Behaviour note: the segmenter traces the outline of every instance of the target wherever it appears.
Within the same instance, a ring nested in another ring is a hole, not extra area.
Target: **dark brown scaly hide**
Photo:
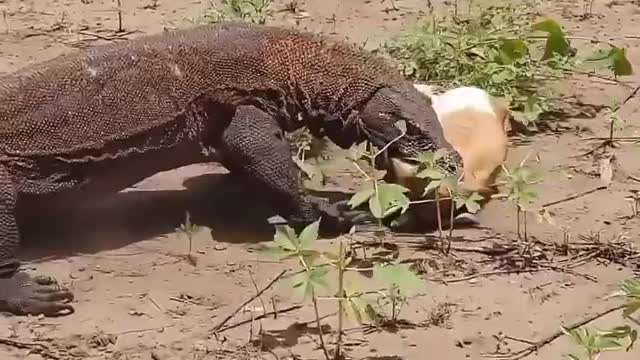
[[[10,172],[25,180],[56,182],[62,187],[75,185],[84,173],[69,174],[69,164],[97,163],[105,159],[117,159],[132,154],[173,147],[186,140],[213,146],[226,125],[220,113],[241,104],[253,104],[272,114],[286,131],[293,130],[306,124],[316,135],[329,135],[338,145],[348,146],[366,136],[361,130],[386,133],[378,136],[389,140],[400,133],[389,130],[397,118],[387,123],[359,118],[357,110],[361,110],[370,119],[378,116],[377,111],[404,111],[407,104],[398,104],[395,98],[408,99],[413,108],[405,115],[410,122],[417,116],[427,120],[409,124],[408,145],[399,143],[406,151],[443,146],[435,114],[424,114],[424,98],[385,62],[354,46],[309,34],[278,28],[229,23],[143,37],[123,43],[104,45],[66,55],[28,67],[0,78],[0,153]],[[361,106],[375,95],[379,100],[368,109]]]

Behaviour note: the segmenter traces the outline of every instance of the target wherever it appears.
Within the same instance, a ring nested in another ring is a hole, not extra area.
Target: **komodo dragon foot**
[[[23,272],[18,271],[20,264],[15,257],[15,253],[20,244],[19,233],[14,213],[16,205],[17,192],[9,174],[4,167],[0,165],[0,312],[7,312],[17,315],[38,315],[53,316],[73,313],[74,309],[69,303],[74,298],[72,293],[67,289],[58,285],[54,278],[39,276],[33,277]]]
[[[253,106],[245,105],[238,107],[230,124],[223,133],[221,147],[224,166],[248,180],[259,189],[266,199],[274,205],[279,215],[285,218],[292,227],[298,229],[315,221],[321,216],[320,232],[326,237],[348,231],[352,225],[365,222],[374,221],[373,217],[363,210],[350,210],[347,204],[341,202],[332,204],[306,193],[300,175],[300,171],[291,157],[290,145],[277,121],[267,113]]]
[[[11,278],[0,278],[0,312],[7,312],[17,315],[38,315],[42,314],[46,316],[67,315],[74,312],[74,308],[69,302],[73,300],[74,296],[67,288],[58,285],[54,278],[43,276],[32,277],[23,272],[16,272]]]

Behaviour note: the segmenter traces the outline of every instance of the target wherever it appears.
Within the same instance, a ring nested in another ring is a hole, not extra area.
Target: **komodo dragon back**
[[[407,83],[383,61],[353,46],[314,35],[285,29],[237,23],[225,23],[137,38],[123,43],[103,45],[65,55],[31,66],[0,78],[0,150],[5,156],[28,157],[46,157],[51,156],[83,159],[92,150],[101,156],[112,150],[114,158],[132,148],[139,150],[173,146],[187,136],[198,136],[203,117],[208,116],[199,101],[211,95],[231,91],[234,95],[225,102],[253,102],[275,115],[285,128],[296,128],[294,113],[337,118],[368,101],[378,90],[386,86],[406,89]],[[440,134],[433,139],[441,143]],[[154,130],[158,136],[147,136]]]

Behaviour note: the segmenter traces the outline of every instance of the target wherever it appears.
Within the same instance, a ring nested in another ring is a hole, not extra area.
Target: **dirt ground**
[[[213,164],[186,167],[156,175],[105,201],[73,214],[60,214],[52,223],[28,229],[24,257],[35,272],[54,276],[76,293],[75,314],[57,318],[0,317],[0,359],[193,359],[250,358],[252,349],[238,350],[249,341],[261,338],[264,358],[321,359],[311,306],[254,321],[213,336],[212,328],[256,292],[253,281],[261,288],[290,264],[268,261],[254,251],[258,243],[271,240],[272,231],[264,222],[269,213],[228,179],[223,168]],[[392,332],[365,332],[355,326],[346,333],[349,353],[355,359],[482,359],[483,353],[517,351],[529,345],[514,339],[540,340],[558,330],[561,323],[569,324],[615,305],[619,299],[604,299],[637,269],[611,263],[592,261],[568,271],[541,271],[533,273],[480,276],[464,281],[426,281],[426,292],[413,300],[401,315],[419,325]],[[112,0],[0,0],[0,72],[16,71],[23,65],[103,42],[118,26]],[[631,190],[640,189],[640,166],[638,145],[625,143],[615,150],[614,177],[610,187],[549,207],[556,215],[556,227],[529,220],[530,236],[547,241],[563,241],[563,227],[567,227],[572,241],[601,232],[601,240],[619,238],[636,244],[640,229],[640,218],[627,218],[632,213],[625,198]],[[563,121],[560,131],[514,137],[508,163],[517,164],[528,152],[539,155],[545,181],[539,186],[540,202],[552,201],[599,186],[598,165],[590,157],[572,158],[595,144],[586,140],[587,136],[606,136],[606,122],[593,111]],[[427,8],[425,0],[396,0],[399,11],[390,11],[391,1],[349,0],[302,0],[299,28],[332,34],[373,47],[387,36],[407,29]],[[626,47],[632,62],[640,58],[640,38],[632,36],[640,24],[640,5],[635,1],[595,1],[593,11],[597,16],[582,20],[582,1],[539,1],[540,12],[559,18],[572,35],[609,40]],[[209,2],[202,0],[179,1],[123,0],[125,30],[132,31],[126,38],[163,31],[201,13]],[[507,203],[495,200],[480,213],[480,226],[458,231],[459,238],[453,245],[504,244],[516,238],[514,211]],[[594,78],[576,77],[561,86],[568,99],[593,109],[624,97],[634,88],[639,76],[630,76],[622,85]],[[229,322],[233,323],[272,309],[268,299],[277,294],[279,310],[293,305],[286,287],[278,287],[263,294],[265,305],[256,300]],[[195,267],[181,257],[188,251],[188,241],[173,230],[183,221],[187,209],[195,223],[206,226],[192,241],[197,260]],[[558,359],[573,348],[568,338],[560,338],[530,355],[527,359]],[[639,136],[635,118],[640,111],[640,98],[630,99],[620,114],[629,122],[622,136]],[[405,236],[394,239],[400,245],[401,258],[425,258],[425,252],[407,245],[425,240]],[[333,188],[352,189],[354,177],[347,172],[332,177]],[[461,250],[457,255],[484,272],[483,258]],[[590,324],[603,327],[622,321],[617,311]],[[638,359],[640,348],[627,353],[605,354],[602,359]],[[278,11],[274,23],[294,25],[297,15]],[[448,2],[432,1],[437,11],[452,11]],[[330,314],[335,307],[322,302],[321,314]],[[247,216],[248,209],[260,212],[254,217]],[[276,10],[284,7],[284,1],[276,1]],[[325,321],[335,328],[335,316]]]

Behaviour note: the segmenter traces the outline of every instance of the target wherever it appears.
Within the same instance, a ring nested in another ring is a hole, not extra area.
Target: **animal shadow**
[[[188,210],[192,223],[210,228],[212,237],[217,241],[231,243],[253,243],[269,241],[273,238],[274,229],[267,219],[276,215],[271,205],[247,184],[231,174],[208,173],[183,180],[184,190],[127,190],[99,199],[89,199],[81,203],[67,204],[31,203],[18,210],[18,221],[22,237],[21,259],[32,261],[61,258],[80,253],[93,254],[102,251],[117,249],[136,242],[172,233],[185,221],[185,215]],[[329,193],[320,196],[338,198],[339,194]]]

